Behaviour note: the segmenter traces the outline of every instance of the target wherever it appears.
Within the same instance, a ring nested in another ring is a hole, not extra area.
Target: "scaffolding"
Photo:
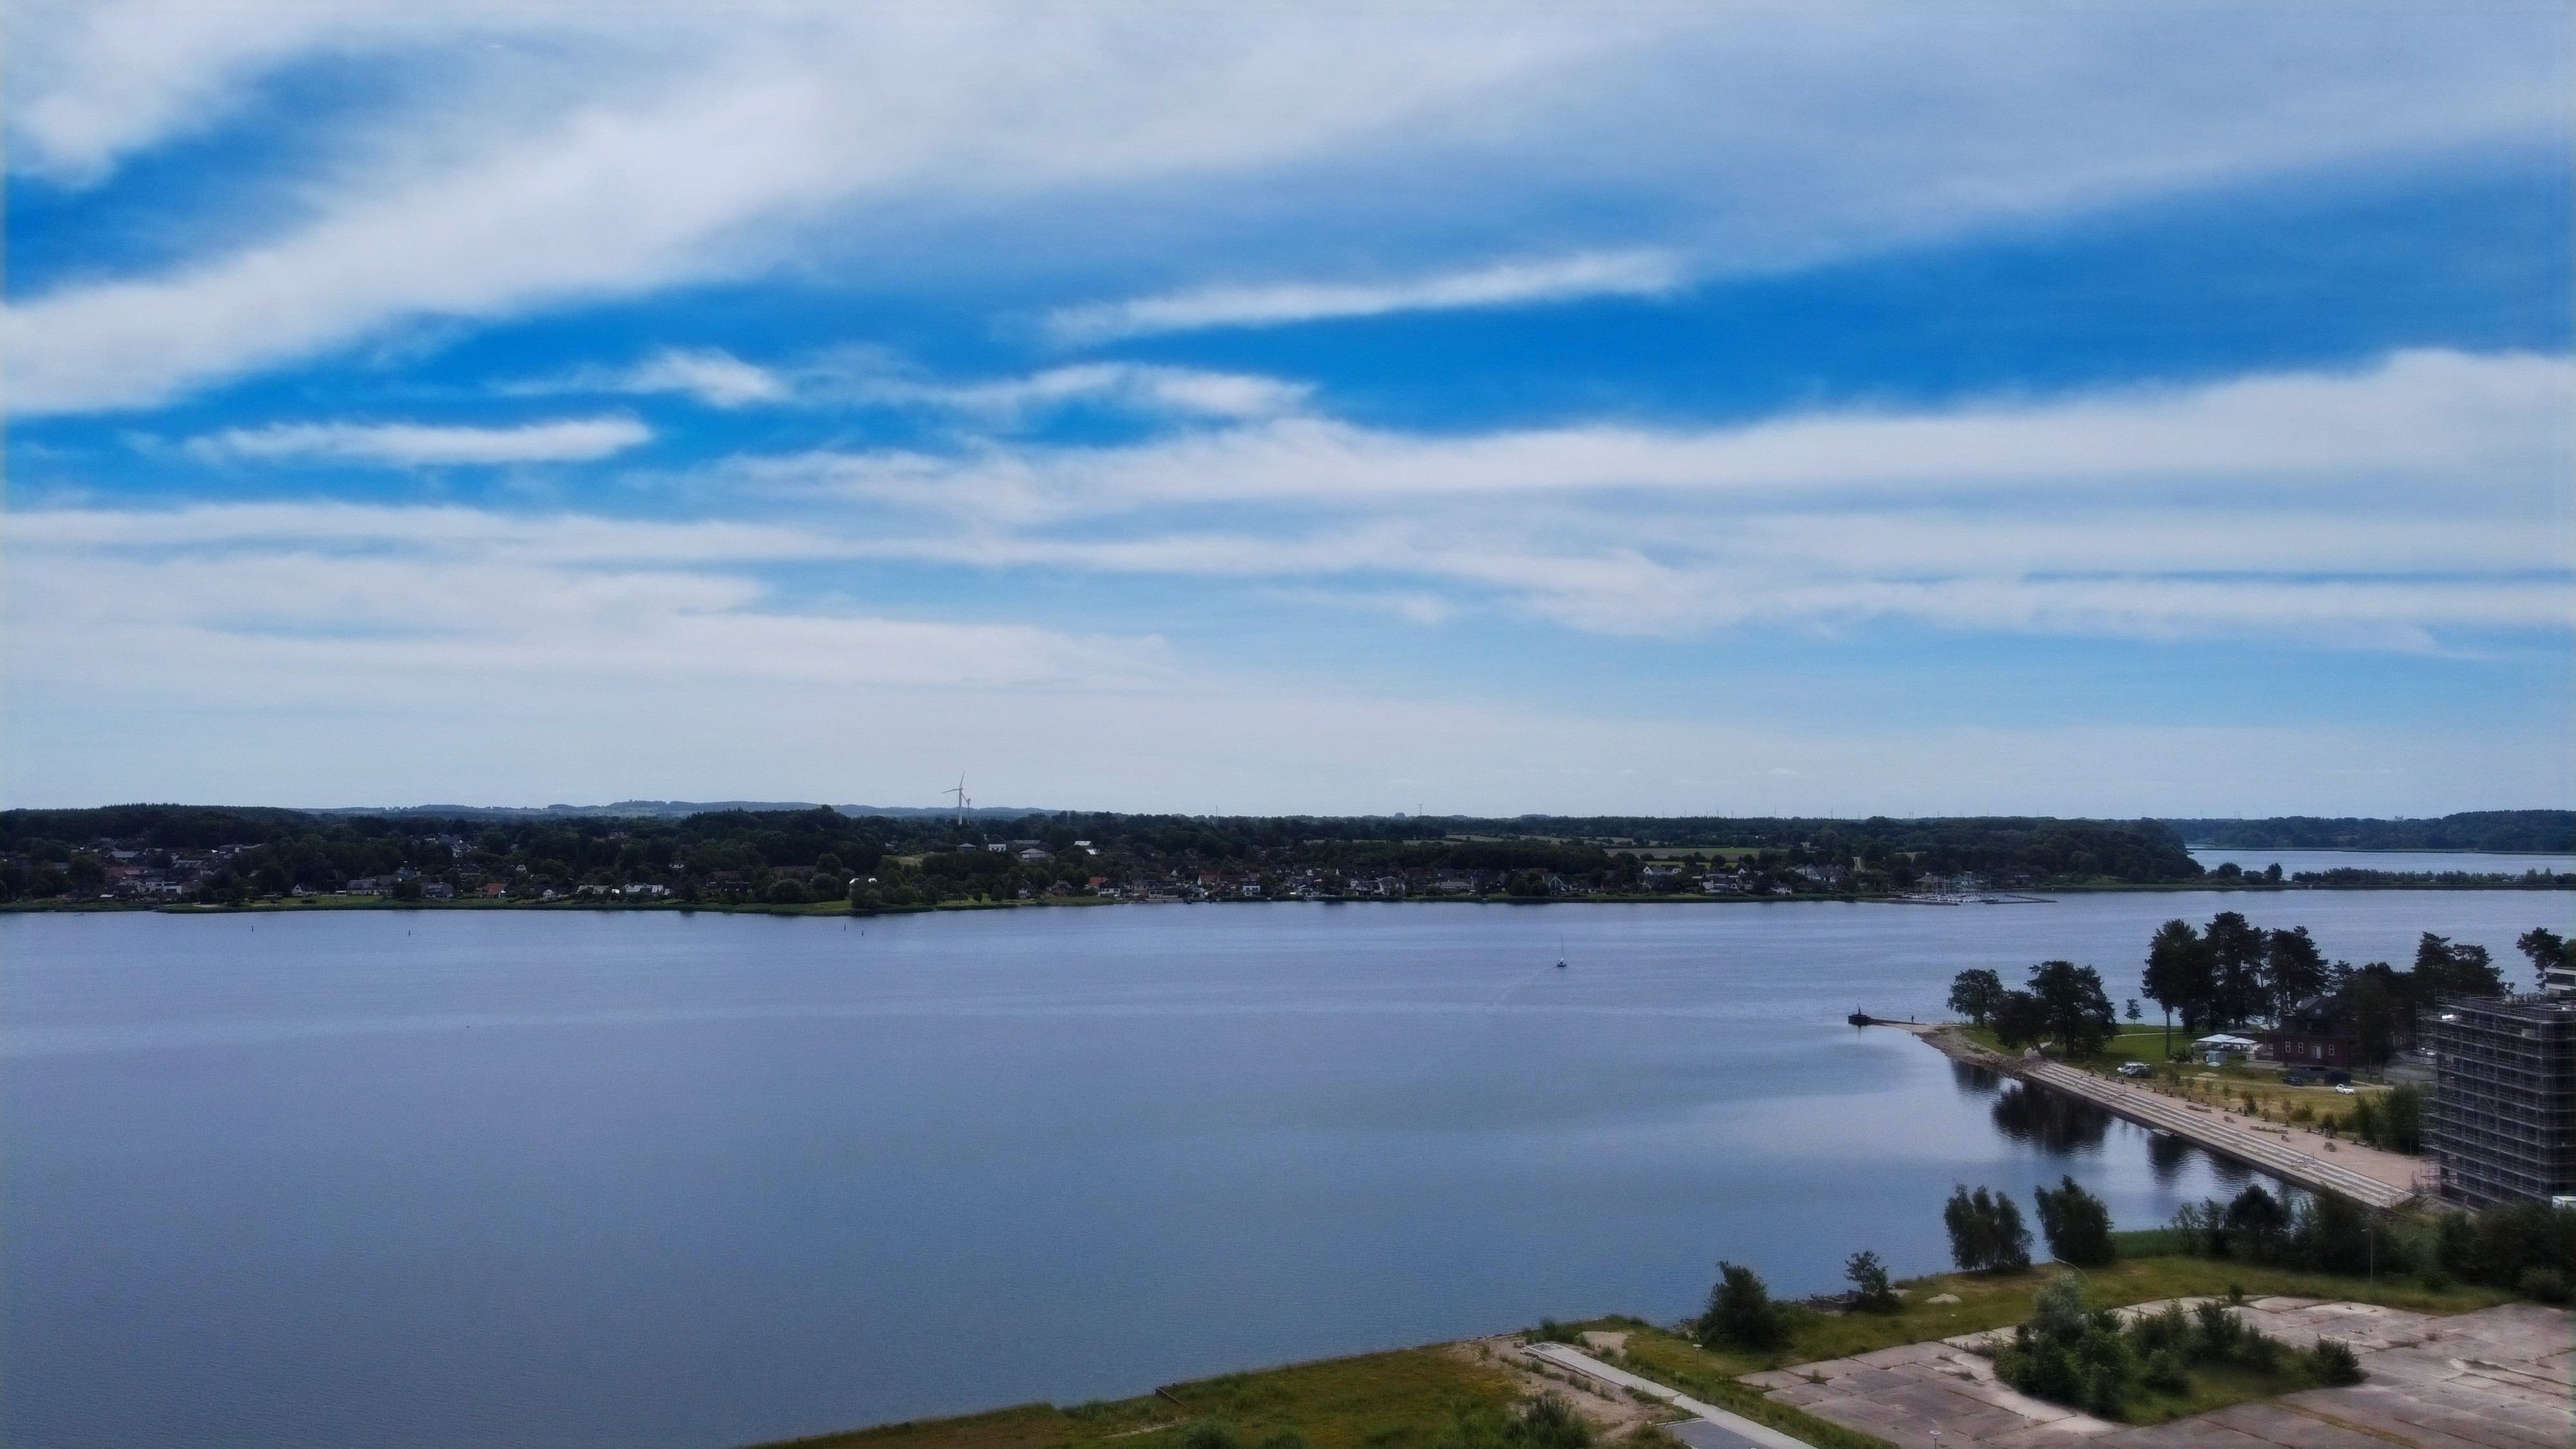
[[[2419,1025],[2419,1035],[2435,1052],[2435,1093],[2427,1114],[2427,1142],[2438,1164],[2442,1195],[2475,1207],[2518,1201],[2546,1201],[2576,1191],[2576,1001],[2552,995],[2442,1001]]]

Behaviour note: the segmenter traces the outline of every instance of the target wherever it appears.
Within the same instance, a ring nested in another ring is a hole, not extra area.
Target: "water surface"
[[[2231,1179],[2201,1155],[1976,1079],[1901,1034],[1844,1027],[1849,1010],[1935,1016],[1954,971],[2065,956],[2102,964],[2120,996],[2157,921],[2237,907],[2267,925],[2309,924],[2333,957],[2403,959],[2426,928],[2492,946],[2544,920],[2565,930],[2576,894],[2367,892],[2308,896],[2103,895],[2044,905],[1209,905],[949,914],[864,922],[677,914],[460,912],[0,917],[1,1438],[14,1445],[717,1445],[1041,1398],[1070,1402],[1224,1370],[1501,1330],[1551,1314],[1692,1312],[1720,1255],[1753,1263],[1787,1293],[1833,1288],[1845,1254],[1869,1246],[1907,1273],[1943,1267],[1938,1205],[1956,1181],[2025,1190],[2069,1171],[2107,1197],[2122,1225],[2152,1223]]]

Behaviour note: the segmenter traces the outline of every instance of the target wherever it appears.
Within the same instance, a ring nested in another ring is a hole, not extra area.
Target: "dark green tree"
[[[2215,974],[2205,942],[2188,922],[2177,919],[2166,922],[2152,938],[2141,983],[2144,994],[2163,1009],[2166,1019],[2168,1057],[2171,1053],[2171,1031],[2173,1016],[2179,1010],[2187,1028],[2201,1020],[2215,994]]]
[[[1982,1027],[1990,1024],[2005,989],[1997,972],[1990,969],[1972,969],[1959,972],[1953,979],[1947,1002],[1949,1009],[1972,1024]]]
[[[1944,1206],[1944,1223],[1949,1235],[1954,1263],[1963,1271],[2017,1270],[2029,1266],[2030,1235],[2011,1196],[1980,1187],[1972,1191],[1960,1184]]]
[[[1895,1313],[1903,1307],[1902,1299],[1895,1292],[1887,1266],[1874,1251],[1862,1250],[1847,1258],[1845,1276],[1853,1286],[1855,1310],[1866,1312]]]
[[[1704,1344],[1765,1352],[1786,1342],[1789,1333],[1785,1314],[1771,1299],[1763,1282],[1750,1267],[1730,1262],[1720,1262],[1720,1277],[1711,1289],[1707,1306],[1696,1327]]]
[[[2006,1048],[2019,1048],[2038,1044],[2047,1035],[2048,1019],[2046,1007],[2034,993],[2020,990],[2007,990],[1998,998],[1994,1011],[1994,1026],[1999,1040]]]
[[[2505,994],[2502,978],[2485,946],[2472,944],[2455,944],[2447,938],[2426,931],[2420,937],[2413,970],[2415,993],[2419,1005],[2428,1005],[2447,997],[2493,997]]]
[[[2111,1235],[2111,1219],[2106,1205],[2067,1174],[2058,1189],[2039,1187],[2034,1194],[2041,1230],[2053,1257],[2059,1262],[2078,1267],[2105,1267],[2117,1258]]]
[[[2325,986],[2326,966],[2322,954],[2304,926],[2288,930],[2271,930],[2266,937],[2265,977],[2270,999],[2270,1017],[2276,1021],[2297,1003],[2320,992]]]
[[[2026,987],[2039,1002],[2048,1034],[2068,1056],[2086,1056],[2098,1051],[2117,1032],[2116,1017],[2096,969],[2060,960],[2040,963],[2032,968]]]
[[[2535,989],[2545,983],[2546,973],[2553,969],[2576,968],[2576,946],[2545,927],[2536,927],[2516,939],[2515,946],[2530,962],[2535,974]]]
[[[2252,926],[2242,914],[2233,911],[2217,913],[2201,935],[2210,954],[2214,976],[2213,1006],[2210,1025],[2225,1026],[2245,1021],[2262,1010],[2266,995],[2263,978],[2267,938],[2262,929]]]

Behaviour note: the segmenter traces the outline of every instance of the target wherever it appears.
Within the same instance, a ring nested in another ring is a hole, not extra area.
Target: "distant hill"
[[[2433,819],[2395,819],[2287,817],[2260,819],[2170,819],[2163,822],[2192,845],[2252,849],[2475,851],[2482,852],[2576,852],[2576,811],[2560,810],[2464,812]]]

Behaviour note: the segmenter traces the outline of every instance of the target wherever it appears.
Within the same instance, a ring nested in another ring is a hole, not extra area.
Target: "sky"
[[[320,806],[743,798],[929,806],[960,778],[982,804],[1217,813],[2391,815],[2576,805],[2576,427],[2571,427],[2570,10],[2560,3],[1463,5],[243,3],[16,4],[7,63],[5,663],[0,802],[51,807],[143,800]]]

